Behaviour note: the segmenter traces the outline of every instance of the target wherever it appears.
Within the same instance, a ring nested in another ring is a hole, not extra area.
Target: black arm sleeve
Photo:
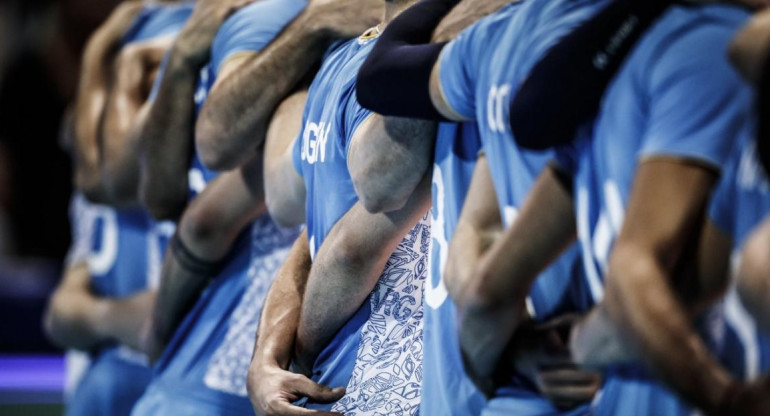
[[[770,50],[766,57],[765,55],[761,76],[759,83],[757,102],[758,106],[758,126],[756,139],[758,156],[766,174],[770,176]]]
[[[545,149],[572,141],[579,126],[597,112],[606,88],[630,51],[645,31],[670,5],[671,0],[616,0],[550,49],[534,67],[516,94],[510,109],[510,123],[514,138],[520,146],[533,149]]]
[[[384,115],[418,118],[433,120],[445,120],[434,107],[430,98],[429,89],[430,75],[443,47],[446,43],[430,44],[432,32],[446,14],[457,4],[458,0],[422,0],[402,13],[390,23],[380,37],[372,51],[360,69],[357,80],[357,99],[363,107]]]

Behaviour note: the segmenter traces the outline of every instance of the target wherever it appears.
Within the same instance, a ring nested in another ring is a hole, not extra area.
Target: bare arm
[[[760,327],[767,331],[770,330],[770,285],[770,258],[768,254],[770,250],[770,220],[766,219],[750,236],[745,243],[737,279],[737,286],[741,301],[757,322]]]
[[[623,334],[637,345],[644,360],[686,399],[708,412],[716,412],[731,383],[729,375],[718,365],[692,327],[687,312],[675,295],[672,284],[676,267],[680,266],[687,242],[695,236],[700,219],[716,177],[714,173],[699,166],[663,159],[651,159],[641,162],[638,168],[624,224],[610,258],[604,305],[617,328],[628,329]]]
[[[238,6],[238,0],[205,0],[197,3],[194,12],[178,36],[170,50],[167,62],[155,100],[143,109],[139,117],[142,122],[137,124],[129,140],[140,144],[144,156],[140,180],[140,198],[152,216],[157,219],[175,219],[180,215],[186,204],[188,190],[187,177],[193,142],[195,105],[193,99],[199,70],[208,59],[211,44],[220,25]]]
[[[690,318],[695,317],[723,296],[729,282],[730,271],[729,264],[732,243],[730,238],[718,229],[713,222],[707,220],[700,239],[698,254],[697,278],[685,286],[677,288],[678,296],[682,300]],[[634,346],[625,341],[610,319],[604,304],[600,304],[572,329],[570,344],[571,354],[575,362],[585,368],[600,369],[611,365],[639,359],[639,352],[634,350]]]
[[[194,199],[183,215],[177,231],[177,237],[192,255],[205,262],[212,264],[220,263],[230,251],[238,235],[252,222],[265,211],[262,175],[262,158],[259,153],[248,163],[239,169],[222,174],[209,184],[203,192]],[[158,298],[153,316],[152,334],[153,338],[151,350],[155,356],[159,353],[185,315],[213,276],[199,270],[186,267],[174,249],[168,249],[165,257]]]
[[[433,159],[432,155],[435,141],[436,128],[435,123],[404,118],[388,117],[373,114],[359,126],[351,140],[347,163],[359,200],[365,209],[372,213],[393,211],[402,208],[425,175]]]
[[[374,288],[390,256],[407,233],[427,211],[430,201],[430,176],[426,175],[402,210],[386,213],[370,214],[357,202],[335,225],[319,249],[312,267],[302,307],[302,313],[297,335],[296,350],[300,367],[304,371],[309,371],[316,356],[329,342],[334,334],[352,317]]]
[[[486,156],[482,155],[477,160],[472,179],[455,232],[450,242],[444,276],[447,288],[453,299],[459,299],[464,289],[476,271],[483,256],[501,234],[503,229],[499,208]]]
[[[241,70],[222,80],[215,93],[210,95],[202,109],[196,124],[196,144],[205,165],[216,170],[224,170],[232,168],[243,162],[243,154],[261,145],[274,110],[320,60],[333,40],[357,36],[368,27],[376,24],[381,16],[383,4],[375,0],[315,0],[264,50],[244,63]]]
[[[539,274],[575,239],[576,230],[571,196],[558,180],[555,172],[549,167],[539,177],[514,223],[492,246],[484,255],[477,270],[456,301],[459,310],[460,332],[460,345],[466,359],[466,367],[471,375],[478,380],[488,380],[494,372],[506,346],[518,326],[523,320],[524,303],[531,285]]]
[[[432,42],[444,42],[449,41],[457,36],[462,30],[484,17],[495,12],[505,5],[517,0],[463,0],[454,7],[442,20],[433,32]]]
[[[112,79],[113,62],[120,46],[121,38],[141,8],[141,2],[126,2],[115,10],[106,23],[98,29],[88,42],[83,57],[74,114],[75,149],[75,182],[88,198],[97,201],[103,201],[105,197],[99,173],[101,153],[99,145],[99,129]]]
[[[741,73],[746,78],[756,85],[758,85],[760,80],[762,70],[767,60],[768,53],[770,52],[770,10],[765,10],[754,15],[752,18],[738,33],[734,38],[730,46],[729,53],[730,58],[733,64]]]
[[[307,241],[307,232],[303,231],[294,244],[287,258],[269,290],[261,315],[254,352],[247,379],[250,400],[257,415],[274,416],[284,416],[312,414],[333,414],[322,412],[316,412],[292,406],[290,403],[302,397],[310,397],[320,402],[329,402],[340,399],[344,393],[344,388],[331,389],[314,383],[304,376],[287,371],[291,361],[297,327],[299,323],[301,306],[311,265],[310,255]]]
[[[292,159],[292,149],[301,129],[302,116],[307,96],[307,91],[300,91],[287,98],[277,109],[268,130],[264,154],[266,204],[271,217],[279,224],[283,226],[295,226],[305,222],[305,186],[302,178],[295,170]]]
[[[49,337],[59,346],[85,350],[91,349],[108,342],[118,342],[135,348],[140,345],[139,336],[143,324],[149,316],[155,296],[154,292],[149,291],[121,299],[113,299],[97,297],[90,291],[90,277],[86,263],[81,263],[67,269],[62,282],[51,297],[44,319],[44,326]]]
[[[127,45],[119,54],[115,67],[115,81],[107,99],[102,128],[102,151],[101,170],[104,187],[112,204],[122,205],[134,203],[138,200],[139,152],[139,144],[129,140],[129,133],[134,123],[141,123],[137,116],[142,107],[148,99],[153,79],[164,55],[173,40],[170,36],[164,38]]]

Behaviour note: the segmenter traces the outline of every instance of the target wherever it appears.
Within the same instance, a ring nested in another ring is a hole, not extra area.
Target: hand
[[[340,399],[345,391],[343,387],[331,388],[317,384],[303,375],[296,374],[285,370],[276,363],[268,364],[260,364],[256,360],[251,363],[247,379],[247,386],[250,400],[257,416],[284,416],[307,415],[330,416],[341,416],[341,413],[317,411],[306,409],[292,405],[294,401],[307,397],[318,403],[331,403]]]
[[[211,45],[222,23],[237,10],[253,2],[255,0],[198,0],[192,15],[178,36],[174,45],[174,51],[180,55],[184,62],[192,68],[197,69],[209,61]]]
[[[366,30],[380,23],[384,15],[383,0],[311,0],[303,16],[313,27],[318,28],[334,39],[347,39],[359,36]]]
[[[534,381],[539,391],[559,408],[570,408],[591,401],[601,385],[601,378],[598,373],[580,369],[571,359],[568,345],[569,333],[572,327],[580,318],[576,315],[566,315],[541,325],[526,325],[515,335],[511,353],[514,367]]]
[[[436,43],[449,41],[453,39],[463,30],[479,19],[498,10],[504,5],[510,3],[510,0],[463,0],[458,3],[442,20],[433,32],[432,42]]]

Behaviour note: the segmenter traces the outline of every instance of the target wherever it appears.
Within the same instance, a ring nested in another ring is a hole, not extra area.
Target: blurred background
[[[61,119],[76,90],[81,53],[89,36],[120,1],[116,0],[0,0],[0,415],[37,415],[60,414],[64,373],[64,357],[43,337],[41,319],[47,298],[57,283],[70,240],[68,205],[71,189],[71,171],[69,157],[58,144]]]

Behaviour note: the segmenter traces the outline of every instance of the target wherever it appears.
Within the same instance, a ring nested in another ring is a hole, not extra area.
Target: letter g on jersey
[[[322,164],[325,160],[325,149],[331,125],[324,122],[319,123],[307,122],[303,132],[301,154],[301,159],[312,165],[319,161],[319,157]]]

